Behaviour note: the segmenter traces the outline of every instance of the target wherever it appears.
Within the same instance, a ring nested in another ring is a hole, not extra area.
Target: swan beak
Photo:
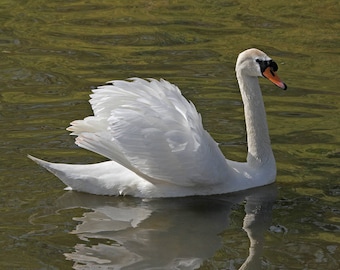
[[[282,89],[285,90],[287,89],[287,86],[272,69],[271,67],[268,67],[264,70],[263,75],[263,76],[269,80],[277,86]]]

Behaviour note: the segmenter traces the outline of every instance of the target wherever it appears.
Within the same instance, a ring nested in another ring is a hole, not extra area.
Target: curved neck
[[[248,150],[247,163],[251,166],[261,167],[268,162],[274,160],[274,158],[271,147],[264,105],[261,91],[257,77],[253,77],[237,72],[237,77],[244,106],[245,121],[246,125]]]

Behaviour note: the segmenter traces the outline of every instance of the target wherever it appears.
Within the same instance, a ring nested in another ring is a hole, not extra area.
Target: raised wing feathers
[[[193,104],[185,99],[177,87],[164,80],[159,81],[152,79],[146,80],[134,78],[128,81],[112,81],[105,85],[93,90],[90,102],[95,115],[81,120],[74,121],[68,129],[78,136],[76,142],[79,146],[98,153],[116,161],[152,182],[160,180],[186,186],[216,183],[221,181],[222,171],[226,171],[226,162],[216,143],[203,128],[202,121]]]

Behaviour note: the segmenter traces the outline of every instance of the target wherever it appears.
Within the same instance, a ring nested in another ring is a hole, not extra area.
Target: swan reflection
[[[213,257],[223,244],[220,235],[229,226],[229,217],[233,207],[241,202],[245,202],[245,214],[243,226],[250,240],[249,256],[244,262],[240,269],[261,269],[261,256],[264,239],[264,233],[270,225],[271,220],[272,206],[276,198],[276,185],[271,185],[234,194],[202,197],[195,197],[171,199],[153,199],[145,200],[126,197],[113,197],[97,196],[73,192],[66,193],[57,200],[58,208],[64,208],[81,207],[92,211],[85,212],[82,217],[73,218],[79,223],[72,232],[78,236],[81,242],[75,246],[73,252],[65,254],[66,259],[74,261],[73,269],[198,269],[205,260]]]

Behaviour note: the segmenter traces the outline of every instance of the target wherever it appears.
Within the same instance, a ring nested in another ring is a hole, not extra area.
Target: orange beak
[[[264,70],[263,75],[263,76],[275,84],[275,85],[284,90],[288,89],[287,88],[286,84],[282,81],[276,73],[276,72],[273,71],[271,67],[268,67]]]

